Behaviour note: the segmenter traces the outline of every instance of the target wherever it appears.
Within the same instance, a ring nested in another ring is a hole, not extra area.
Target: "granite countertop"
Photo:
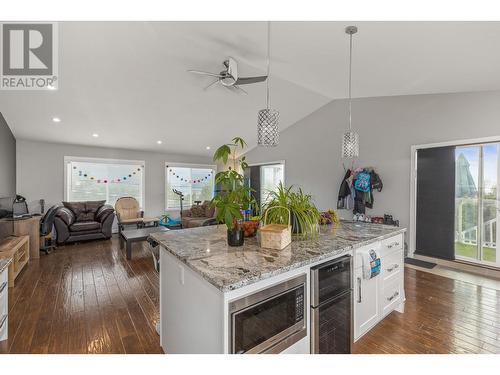
[[[292,241],[291,245],[282,250],[263,249],[259,246],[256,238],[246,238],[243,247],[231,247],[227,245],[226,234],[226,227],[222,225],[155,233],[151,235],[161,246],[179,259],[213,285],[223,292],[227,292],[282,273],[325,259],[342,255],[352,250],[373,242],[387,238],[406,231],[407,229],[376,224],[343,221],[336,226],[327,225],[320,227],[320,233],[314,240]]]
[[[12,261],[12,258],[9,258],[5,259],[0,259],[0,272],[1,272],[6,268],[9,266]]]

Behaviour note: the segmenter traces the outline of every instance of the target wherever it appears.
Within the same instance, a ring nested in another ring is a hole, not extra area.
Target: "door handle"
[[[7,282],[3,282],[0,287],[0,292],[1,294],[7,285]]]
[[[361,292],[362,294],[361,287],[361,278],[359,277],[357,278],[358,286],[358,303],[361,303],[362,301],[362,297]]]
[[[393,295],[387,298],[388,301],[391,301],[399,295],[399,292],[396,291]]]
[[[399,267],[399,264],[394,264],[392,267],[388,268],[387,269],[388,272],[391,272]]]

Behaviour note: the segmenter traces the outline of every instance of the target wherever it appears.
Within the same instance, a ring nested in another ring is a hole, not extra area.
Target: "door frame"
[[[416,246],[416,203],[417,169],[417,154],[418,150],[422,149],[451,146],[462,146],[486,143],[491,143],[500,142],[500,136],[493,136],[489,137],[463,139],[448,141],[433,143],[413,145],[410,148],[411,163],[410,172],[410,211],[409,240],[408,257],[414,257],[414,254]],[[497,229],[497,239],[500,237]],[[500,188],[496,191],[498,196]]]

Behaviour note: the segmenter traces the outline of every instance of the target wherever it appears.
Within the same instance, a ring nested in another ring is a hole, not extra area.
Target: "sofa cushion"
[[[85,206],[85,202],[62,202],[65,208],[71,210],[75,217],[76,221],[80,221],[80,215],[85,214],[86,207]]]
[[[191,217],[195,218],[204,217],[205,217],[206,207],[203,205],[198,205],[196,206],[192,206],[191,211]]]
[[[105,201],[89,201],[85,202],[63,202],[63,206],[69,209],[75,214],[76,222],[89,221],[94,221],[96,212],[100,207],[104,205]]]
[[[94,221],[79,221],[81,222],[76,222],[70,226],[70,231],[73,232],[77,232],[90,231],[94,230],[96,231],[100,231],[101,227],[101,223]]]
[[[106,201],[105,200],[102,200],[98,201],[86,201],[85,204],[87,213],[88,212],[92,212],[94,216],[101,207],[104,206],[104,205]]]
[[[193,217],[191,218],[183,218],[182,222],[183,226],[183,228],[193,228],[203,226],[204,222],[208,220],[208,218],[204,217],[199,217],[195,218]]]
[[[208,202],[205,207],[205,215],[207,218],[211,218],[215,216],[215,206],[211,206],[213,205],[209,202],[211,201],[206,201]]]

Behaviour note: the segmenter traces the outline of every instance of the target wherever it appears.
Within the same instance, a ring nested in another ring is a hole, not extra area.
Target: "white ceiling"
[[[214,148],[236,136],[242,136],[253,146],[256,142],[256,112],[265,105],[265,83],[244,86],[250,95],[237,95],[217,85],[204,92],[203,87],[211,83],[211,79],[187,73],[187,68],[219,72],[224,57],[232,56],[238,60],[240,75],[263,74],[265,69],[266,47],[266,23],[258,22],[62,22],[59,27],[59,91],[0,91],[0,109],[17,138],[200,155],[210,155]],[[280,111],[280,128],[284,129],[334,99],[346,97],[347,90],[348,37],[344,32],[345,25],[356,24],[360,32],[354,36],[353,97],[364,97],[488,90],[500,90],[500,22],[277,22],[272,25],[272,53],[271,84],[272,106]],[[51,121],[55,115],[63,121],[57,125]],[[98,133],[100,138],[93,138],[91,133]]]

